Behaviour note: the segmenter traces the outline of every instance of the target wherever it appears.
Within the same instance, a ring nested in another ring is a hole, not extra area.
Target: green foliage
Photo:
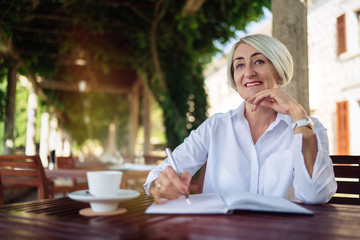
[[[168,144],[172,148],[182,142],[184,138],[206,118],[207,98],[204,88],[204,79],[202,75],[202,69],[212,56],[218,51],[214,44],[215,39],[223,44],[236,35],[234,30],[243,30],[248,22],[257,20],[263,13],[263,5],[270,7],[270,1],[229,1],[215,0],[206,2],[195,14],[185,15],[178,11],[184,6],[182,1],[163,1],[162,8],[164,15],[152,15],[150,19],[161,17],[157,30],[156,41],[160,64],[165,78],[166,90],[162,88],[158,73],[154,69],[153,61],[148,61],[148,59],[154,60],[151,51],[150,41],[145,40],[152,37],[145,34],[129,34],[131,38],[134,66],[139,66],[142,71],[147,73],[149,85],[153,91],[163,110]],[[144,19],[139,19],[137,28],[144,26],[143,32],[147,33],[146,29],[151,29],[150,23]],[[140,48],[140,51],[135,51]]]
[[[158,144],[161,143],[165,143],[166,141],[164,133],[165,132],[163,122],[163,112],[157,102],[154,102],[152,108],[151,113],[152,111],[151,118],[152,125],[151,132],[152,130],[151,134],[153,141],[154,142]]]
[[[6,84],[7,68],[5,68],[3,62],[4,60],[0,58],[0,96],[0,122],[4,120],[6,104]]]
[[[29,92],[28,87],[22,86],[19,82],[16,87],[16,107],[15,111],[16,121],[14,127],[14,149],[20,149],[18,148],[24,149],[26,144],[26,139],[27,117],[27,107]],[[0,134],[1,144],[3,144],[4,126],[4,122],[2,118],[0,126]],[[0,86],[0,92],[4,92],[4,96],[5,94],[7,85],[6,81],[1,81]],[[5,113],[5,99],[2,107],[1,105],[1,110]],[[1,149],[2,152],[2,146]]]
[[[57,100],[57,107],[65,112],[68,119],[60,123],[72,136],[73,139],[77,141],[80,145],[85,142],[88,138],[99,139],[104,144],[106,143],[109,130],[108,130],[110,123],[116,124],[118,137],[118,146],[123,146],[127,144],[127,138],[126,140],[128,121],[129,103],[126,97],[122,95],[98,93],[89,93],[75,94],[71,92],[62,92],[64,93],[57,92],[55,96]]]
[[[186,1],[164,0],[138,0],[116,1],[81,0],[69,1],[60,0],[48,1],[0,1],[0,53],[11,54],[6,47],[10,42],[18,52],[24,63],[20,71],[25,74],[32,73],[66,83],[76,83],[82,79],[103,83],[117,84],[122,75],[116,73],[123,69],[135,69],[139,75],[146,76],[145,83],[150,88],[163,111],[164,122],[168,144],[172,148],[182,142],[184,138],[206,118],[207,102],[202,71],[213,55],[219,51],[213,42],[225,43],[235,36],[235,30],[243,30],[248,22],[257,20],[263,13],[263,6],[270,8],[270,0],[208,0],[193,14],[181,13]],[[129,107],[129,103],[124,95],[100,94],[77,94],[69,92],[49,90],[45,91],[52,104],[66,113],[67,118],[60,122],[77,141],[83,142],[90,137],[106,140],[108,123],[117,122],[120,145],[125,144]],[[71,65],[79,57],[86,59],[87,65],[82,68]],[[90,121],[85,125],[84,116],[89,116]]]
[[[29,93],[28,87],[24,86],[22,86],[19,81],[16,87],[16,108],[15,112],[16,120],[14,128],[14,145],[15,149],[25,149],[26,144],[26,140],[27,118],[27,109]]]

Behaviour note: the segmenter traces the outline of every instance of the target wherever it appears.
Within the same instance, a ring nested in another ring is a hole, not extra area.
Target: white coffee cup
[[[123,173],[120,171],[87,171],[87,177],[89,189],[90,194],[94,196],[94,201],[90,202],[91,209],[95,212],[105,212],[117,210],[118,202],[116,199],[117,194],[120,187],[122,175]],[[109,199],[115,199],[112,201]]]

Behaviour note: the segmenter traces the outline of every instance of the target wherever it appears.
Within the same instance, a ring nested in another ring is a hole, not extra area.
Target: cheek
[[[242,80],[241,74],[235,72],[233,75],[234,81],[237,87],[241,82],[241,78]]]
[[[280,76],[276,70],[275,68],[273,68],[272,72],[273,70],[273,75],[275,79],[276,85],[280,86],[283,82],[282,78]]]
[[[236,87],[236,91],[239,93],[243,91],[242,84],[242,80],[241,80],[242,78],[238,75],[239,76],[234,75],[234,79]]]

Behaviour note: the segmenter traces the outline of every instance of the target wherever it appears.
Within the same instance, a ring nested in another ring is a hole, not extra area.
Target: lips
[[[255,81],[253,82],[249,82],[245,83],[245,87],[250,87],[257,86],[263,83],[260,81]]]

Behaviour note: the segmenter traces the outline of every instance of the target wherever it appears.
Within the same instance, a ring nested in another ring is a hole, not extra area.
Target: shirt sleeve
[[[295,197],[299,200],[305,203],[316,204],[320,204],[328,202],[336,191],[337,189],[337,185],[334,174],[332,161],[329,156],[327,131],[317,119],[313,118],[315,124],[314,131],[317,139],[318,151],[313,171],[312,177],[310,177],[305,165],[304,157],[302,153],[302,134],[296,134],[294,137],[294,145],[293,149],[295,158],[294,161],[294,183]]]
[[[196,130],[191,131],[190,135],[173,151],[173,155],[176,162],[176,165],[181,173],[185,172],[189,172],[192,177],[195,174],[207,160],[208,150],[209,143],[213,129],[214,124],[216,124],[216,114],[202,123]],[[159,173],[163,171],[167,166],[171,165],[167,157],[163,162],[151,170],[144,185],[145,192],[149,195],[150,186],[153,181],[157,179]]]

